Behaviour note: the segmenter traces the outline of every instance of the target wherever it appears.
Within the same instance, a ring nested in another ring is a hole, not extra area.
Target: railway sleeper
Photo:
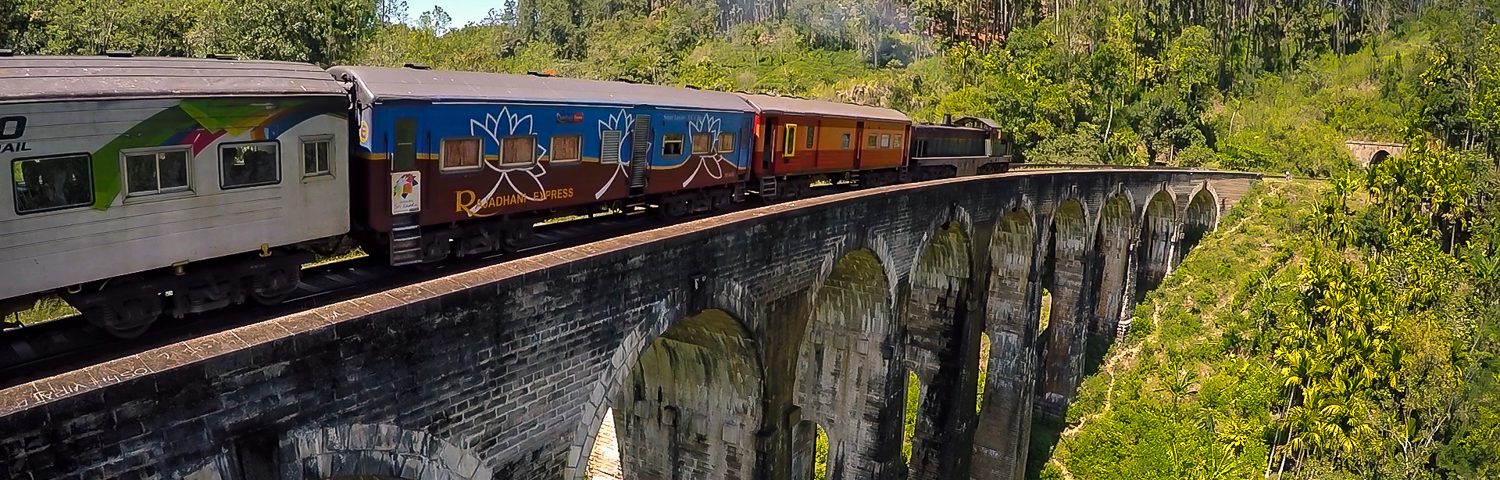
[[[61,297],[80,312],[89,323],[118,338],[135,338],[147,331],[162,313],[169,313],[175,318],[225,307],[252,299],[262,304],[278,304],[294,291],[300,279],[301,265],[313,261],[314,255],[307,252],[272,252],[268,257],[252,254],[164,269],[160,269],[111,279],[83,286],[76,291],[63,291]]]

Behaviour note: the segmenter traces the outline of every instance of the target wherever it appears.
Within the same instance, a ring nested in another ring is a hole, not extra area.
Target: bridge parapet
[[[628,477],[676,471],[684,478],[802,478],[810,464],[808,432],[825,431],[832,478],[958,478],[1015,478],[1024,466],[1025,426],[1034,406],[1029,388],[1045,375],[1043,405],[1060,415],[1077,384],[1089,333],[1115,330],[1138,286],[1155,282],[1188,247],[1187,225],[1211,224],[1259,177],[1251,174],[1161,170],[1034,171],[886,187],[808,199],[676,225],[464,272],[207,336],[0,391],[0,448],[8,478],[323,478],[369,476],[404,478],[579,478],[601,423],[614,420]],[[921,377],[917,449],[908,465],[900,451],[907,381]],[[1042,289],[1073,302],[1051,332],[1038,329]],[[974,414],[980,340],[993,341],[982,410]]]

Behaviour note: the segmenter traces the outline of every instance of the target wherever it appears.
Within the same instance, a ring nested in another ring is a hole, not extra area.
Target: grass
[[[68,304],[61,298],[54,295],[50,295],[40,298],[32,308],[14,313],[6,317],[4,322],[0,322],[8,325],[31,326],[70,316],[77,315],[79,312]]]

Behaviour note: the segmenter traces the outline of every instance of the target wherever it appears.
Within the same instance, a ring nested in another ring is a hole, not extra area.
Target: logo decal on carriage
[[[722,154],[718,144],[722,130],[720,118],[705,114],[699,118],[689,121],[689,134],[688,138],[690,142],[697,138],[698,134],[706,133],[708,137],[708,154],[693,154],[692,157],[698,161],[692,173],[682,184],[683,188],[689,186],[701,172],[716,180],[722,179],[727,169],[731,172],[737,172],[739,167]],[[699,145],[690,145],[688,151],[693,152],[698,150]]]
[[[391,172],[391,211],[393,215],[419,212],[421,208],[421,189],[420,172],[414,171],[410,172]]]
[[[0,141],[16,140],[22,137],[25,131],[27,119],[23,116],[10,116],[6,117],[0,117]],[[5,143],[0,143],[0,153],[30,151],[31,149],[26,142],[9,142]]]
[[[544,201],[548,199],[547,190],[542,181],[547,172],[545,164],[537,160],[547,154],[547,149],[535,141],[530,163],[525,165],[505,166],[502,138],[511,136],[536,135],[532,114],[522,115],[509,112],[508,107],[503,107],[497,115],[486,114],[484,119],[470,119],[470,134],[489,139],[502,157],[498,162],[480,161],[482,166],[499,174],[493,187],[469,207],[466,212],[471,217],[490,216],[479,212],[484,208],[491,205],[497,194],[503,196],[515,195],[526,201]]]

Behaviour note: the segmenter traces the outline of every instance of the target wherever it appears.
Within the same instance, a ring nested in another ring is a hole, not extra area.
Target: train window
[[[441,169],[445,171],[451,171],[474,170],[479,168],[482,155],[481,140],[475,136],[466,138],[446,138],[441,140],[441,150],[440,155]]]
[[[867,143],[866,148],[875,148],[878,143],[878,135],[874,134],[869,134],[867,138]]]
[[[606,130],[601,133],[601,143],[600,164],[611,164],[618,163],[621,159],[621,154],[622,132],[617,130]]]
[[[706,155],[711,153],[713,145],[713,138],[711,132],[696,132],[692,134],[692,143],[691,150],[694,155]]]
[[[662,155],[666,157],[680,156],[683,152],[684,135],[678,133],[669,133],[664,135],[662,149]]]
[[[840,149],[847,149],[851,148],[852,142],[852,136],[848,133],[842,134]]]
[[[902,148],[903,145],[902,140],[904,135],[896,134],[892,144],[894,148]]]
[[[816,127],[810,125],[807,129],[805,141],[805,148],[812,149],[814,146],[815,137],[815,133]]]
[[[527,166],[535,164],[537,158],[536,149],[536,137],[531,135],[519,136],[506,137],[501,140],[501,165],[510,167],[521,166]]]
[[[223,145],[220,148],[220,182],[223,189],[240,188],[275,184],[280,182],[279,148],[277,142],[259,142]]]
[[[558,135],[551,138],[551,157],[550,161],[555,163],[562,162],[576,162],[581,161],[581,141],[582,137],[579,135]]]
[[[59,156],[17,159],[12,162],[13,185],[16,214],[22,214],[42,212],[91,205],[94,201],[91,175],[92,164],[89,154],[80,153]]]
[[[880,148],[891,148],[891,138],[890,134],[880,134]]]
[[[124,160],[127,197],[132,197],[184,191],[189,190],[188,169],[189,149],[185,147],[162,150],[121,152]]]
[[[783,157],[791,157],[795,155],[796,145],[796,140],[797,124],[784,124],[783,143]]]
[[[305,137],[302,140],[303,172],[304,177],[322,176],[331,175],[332,136]]]
[[[731,133],[720,133],[718,140],[718,152],[723,153],[730,153],[734,151],[735,147],[735,136]]]

